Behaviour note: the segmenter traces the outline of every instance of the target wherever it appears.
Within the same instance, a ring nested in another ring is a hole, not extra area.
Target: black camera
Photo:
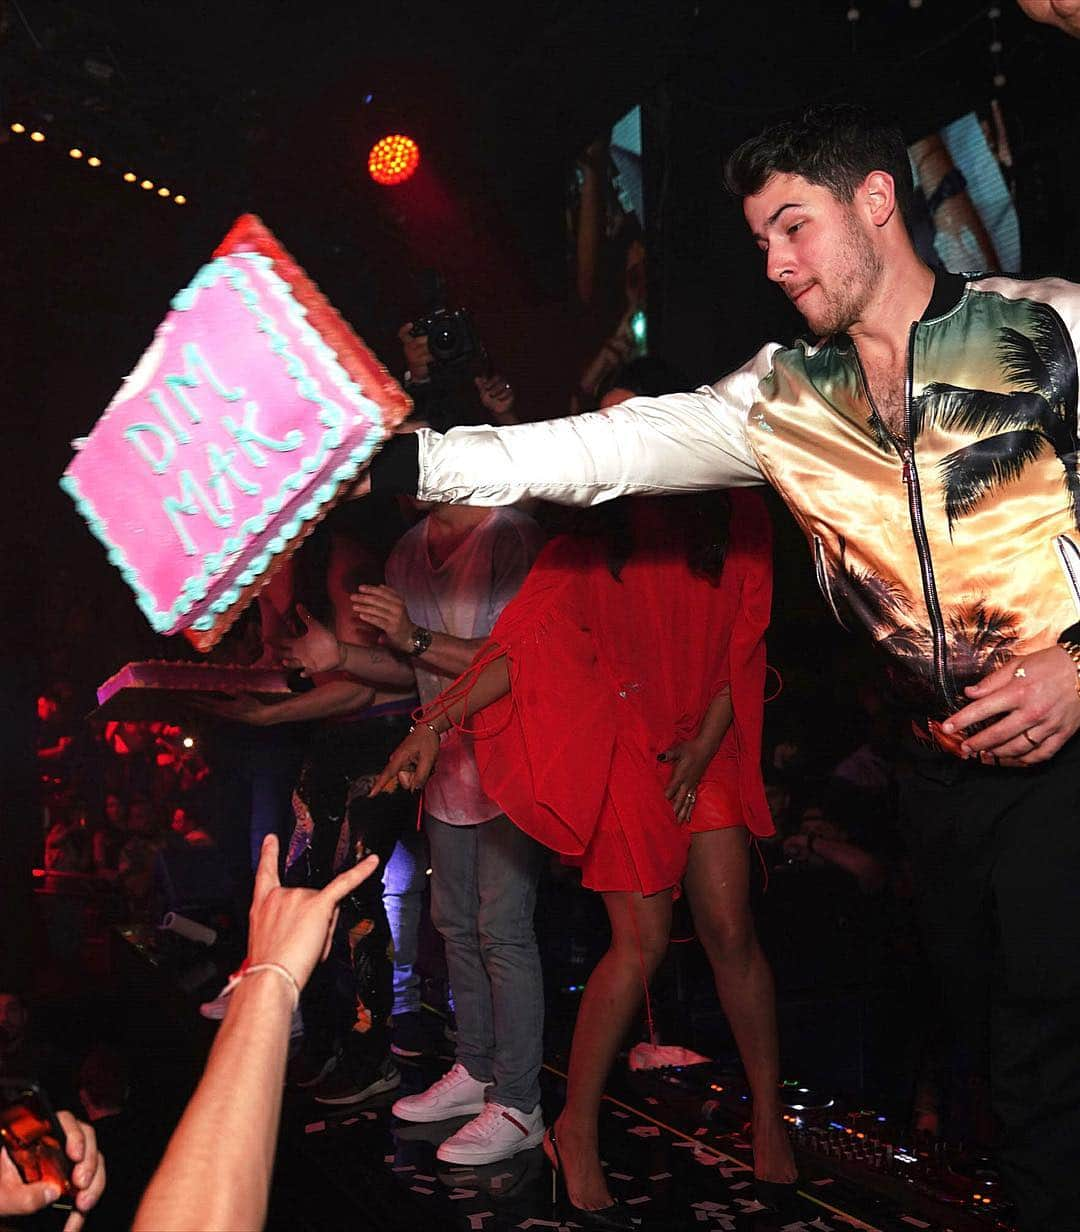
[[[410,332],[413,337],[427,337],[432,367],[463,366],[483,355],[483,349],[468,313],[463,309],[451,310],[445,307],[438,307],[414,323]]]
[[[448,299],[445,281],[436,270],[423,270],[418,277],[418,287],[424,308],[423,314],[416,317],[411,330],[412,337],[427,337],[432,367],[437,373],[440,368],[449,376],[451,371],[483,366],[486,361],[484,349],[470,317],[464,309],[451,310],[447,305]]]

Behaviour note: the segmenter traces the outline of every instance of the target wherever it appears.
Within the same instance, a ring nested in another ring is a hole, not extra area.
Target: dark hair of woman
[[[684,496],[636,498],[659,501],[671,522],[671,543],[683,545],[687,564],[692,574],[706,579],[714,586],[719,584],[727,548],[730,520],[730,500],[724,490]],[[629,498],[620,498],[596,506],[587,511],[578,528],[579,533],[600,536],[605,542],[608,568],[617,581],[634,550],[633,523]],[[601,397],[613,389],[628,390],[636,396],[657,397],[686,388],[688,383],[674,367],[661,358],[649,356],[633,360],[611,374],[599,391]]]

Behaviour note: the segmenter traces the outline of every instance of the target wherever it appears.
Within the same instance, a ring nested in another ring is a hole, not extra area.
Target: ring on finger
[[[1025,738],[1032,749],[1038,748],[1040,743],[1031,736],[1030,729],[1026,729],[1020,734]]]

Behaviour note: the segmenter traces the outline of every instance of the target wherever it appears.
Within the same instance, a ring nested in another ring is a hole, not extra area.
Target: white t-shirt
[[[529,517],[512,508],[493,508],[455,548],[438,568],[432,564],[428,540],[429,518],[425,518],[400,539],[386,564],[386,582],[404,597],[411,619],[425,628],[466,639],[487,638],[502,610],[522,584],[543,542],[542,531]],[[499,815],[501,810],[481,789],[470,736],[452,728],[442,736],[437,770],[425,788],[424,807],[431,815],[448,824],[477,824]],[[415,665],[418,695],[425,705],[445,689],[453,678],[428,670],[419,659]]]

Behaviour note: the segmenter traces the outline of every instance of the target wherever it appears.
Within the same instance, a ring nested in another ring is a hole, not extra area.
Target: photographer
[[[421,278],[423,298],[428,307],[416,320],[405,323],[397,333],[404,350],[406,366],[404,383],[415,404],[415,416],[438,431],[452,425],[491,422],[501,425],[511,425],[520,422],[514,412],[514,393],[509,383],[491,367],[490,360],[469,316],[463,309],[453,310],[446,306],[445,286],[438,274],[428,273]]]

